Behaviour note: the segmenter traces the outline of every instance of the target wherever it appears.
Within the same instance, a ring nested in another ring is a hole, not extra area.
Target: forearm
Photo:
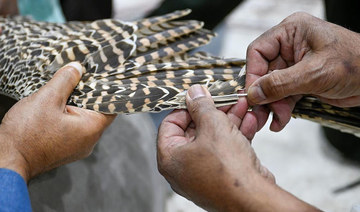
[[[219,205],[216,211],[256,211],[266,212],[267,211],[275,211],[279,212],[284,211],[284,212],[291,211],[295,212],[298,211],[321,211],[314,207],[304,202],[281,188],[275,184],[269,182],[263,177],[259,175],[255,175],[248,178],[251,182],[237,187],[233,186],[232,196],[227,199],[233,202],[226,205]]]

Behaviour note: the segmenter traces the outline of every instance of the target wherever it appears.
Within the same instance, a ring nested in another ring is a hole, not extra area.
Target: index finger
[[[159,128],[158,135],[158,149],[161,150],[169,146],[180,145],[184,144],[189,141],[185,136],[185,132],[192,120],[189,114],[186,110],[175,110],[169,114],[163,121]]]
[[[281,46],[279,41],[276,35],[276,26],[260,36],[249,45],[247,50],[246,83],[246,89],[256,80],[262,76],[268,73],[269,67],[269,61],[273,60],[280,54],[280,50]]]

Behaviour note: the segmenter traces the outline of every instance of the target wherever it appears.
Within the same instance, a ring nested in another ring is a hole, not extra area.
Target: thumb
[[[215,117],[216,117],[218,110],[217,110],[213,101],[210,94],[207,89],[202,86],[198,85],[193,85],[188,91],[186,96],[187,108],[192,119],[196,126],[199,131],[203,130],[201,129],[208,130],[212,128],[210,127],[213,127]]]
[[[82,75],[85,71],[82,65],[78,62],[71,62],[60,69],[56,72],[51,80],[44,86],[39,90],[39,95],[51,96],[52,102],[58,105],[65,105],[69,97],[79,82]]]
[[[280,70],[276,70],[259,78],[249,87],[248,92],[248,98],[252,103],[259,104],[265,104],[277,101],[285,98],[292,95],[303,94],[308,93],[309,88],[308,84],[309,80],[305,77],[312,77],[307,75],[304,70],[308,70],[304,65],[304,60],[288,68]]]

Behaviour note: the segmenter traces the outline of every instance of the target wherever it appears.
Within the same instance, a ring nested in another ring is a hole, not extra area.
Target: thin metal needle
[[[232,99],[242,97],[246,97],[247,95],[247,93],[242,93],[238,94],[232,94],[228,95],[216,96],[212,96],[213,100],[222,99]]]

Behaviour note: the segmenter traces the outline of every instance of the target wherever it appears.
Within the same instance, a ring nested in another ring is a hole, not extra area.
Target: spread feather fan
[[[48,81],[59,68],[73,61],[78,61],[84,65],[86,72],[70,97],[68,102],[84,108],[104,113],[118,113],[159,112],[165,110],[179,108],[185,108],[185,92],[192,84],[209,84],[209,90],[212,95],[217,106],[233,104],[238,100],[237,91],[244,88],[245,82],[244,60],[219,58],[201,52],[193,53],[188,52],[209,42],[215,34],[202,28],[203,23],[198,21],[185,21],[175,20],[188,14],[191,10],[184,10],[174,12],[163,16],[140,20],[135,22],[127,22],[111,19],[88,22],[71,22],[60,24],[34,21],[24,17],[0,18],[0,27],[2,31],[0,38],[0,94],[19,100],[35,92]],[[360,116],[358,108],[345,109],[332,107],[321,103],[315,99],[308,97],[298,103],[294,112],[294,116],[310,119],[337,128],[343,128],[355,133],[360,129]]]

